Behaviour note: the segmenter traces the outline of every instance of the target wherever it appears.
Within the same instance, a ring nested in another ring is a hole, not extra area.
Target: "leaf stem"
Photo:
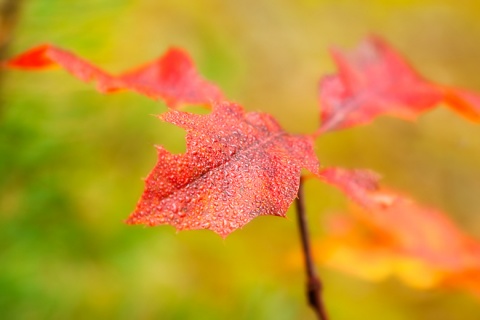
[[[335,114],[322,123],[316,131],[312,135],[313,138],[316,139],[322,134],[336,130],[341,126],[350,113],[354,112],[357,109],[363,104],[367,96],[364,94],[359,94],[358,96],[351,98],[347,99],[342,105],[335,105],[333,109],[335,110]]]
[[[321,296],[322,284],[316,273],[312,253],[311,254],[310,241],[304,200],[303,181],[303,177],[301,177],[298,193],[298,196],[295,202],[296,204],[298,223],[303,253],[307,279],[306,290],[309,305],[315,312],[319,320],[328,320],[327,316]]]

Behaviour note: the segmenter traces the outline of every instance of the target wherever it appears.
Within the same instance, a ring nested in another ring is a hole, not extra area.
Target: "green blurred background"
[[[141,178],[146,176],[157,160],[153,144],[161,144],[178,153],[184,150],[184,132],[151,116],[166,111],[165,104],[128,92],[105,96],[62,71],[32,73],[2,71],[0,94],[0,319],[315,319],[304,298],[304,275],[300,262],[291,260],[299,246],[294,213],[289,211],[288,218],[260,217],[224,240],[207,230],[176,233],[171,226],[148,228],[124,225],[123,220],[132,212],[144,186]],[[190,52],[204,75],[222,86],[227,95],[250,110],[261,110],[273,114],[286,129],[295,132],[312,132],[318,124],[316,86],[320,75],[334,71],[327,49],[333,45],[351,48],[370,32],[382,35],[408,56],[417,69],[431,79],[480,91],[480,2],[471,1],[390,1],[172,0],[168,1],[148,0],[2,0],[0,4],[20,3],[15,28],[8,28],[4,14],[0,46],[8,43],[8,56],[47,41],[69,49],[111,71],[120,71],[153,59],[175,44]],[[445,210],[464,229],[480,238],[480,128],[440,107],[412,124],[385,117],[368,126],[321,137],[316,148],[323,164],[371,168],[383,174],[385,183],[413,194],[417,199]],[[425,291],[411,289],[393,279],[380,283],[370,283],[318,266],[325,285],[325,298],[332,320],[373,319],[480,320],[480,301],[467,293],[442,289]],[[323,237],[325,216],[345,207],[345,200],[336,192],[314,181],[306,183],[308,208],[313,238]]]

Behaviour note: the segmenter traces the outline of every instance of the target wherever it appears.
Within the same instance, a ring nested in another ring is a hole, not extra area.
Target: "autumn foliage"
[[[183,128],[187,131],[187,152],[182,155],[173,155],[161,147],[157,147],[158,153],[158,162],[146,181],[146,188],[134,214],[128,219],[128,223],[149,225],[170,224],[179,229],[210,229],[223,236],[241,227],[258,215],[273,215],[284,216],[288,208],[296,196],[302,166],[313,172],[318,172],[318,161],[313,149],[313,139],[307,136],[289,134],[282,130],[278,123],[268,114],[251,112],[247,113],[238,105],[228,102],[214,103],[212,113],[204,116],[178,111],[171,111],[161,116],[162,119]]]
[[[472,92],[442,85],[426,80],[421,76],[392,48],[384,41],[378,37],[372,36],[361,43],[355,51],[346,53],[339,50],[332,50],[332,57],[338,69],[338,73],[326,76],[321,80],[319,90],[319,98],[321,109],[322,132],[347,128],[368,123],[381,115],[390,115],[409,120],[413,120],[421,114],[435,107],[440,103],[446,103],[449,107],[470,119],[476,122],[480,121],[480,97]]]
[[[171,49],[156,61],[117,76],[111,75],[69,52],[50,45],[39,46],[4,63],[6,67],[33,70],[58,65],[83,81],[96,81],[98,90],[104,92],[131,90],[155,99],[163,99],[172,110],[158,117],[187,130],[185,154],[173,154],[158,145],[158,161],[145,182],[145,190],[127,223],[151,226],[169,224],[179,230],[210,229],[224,237],[259,215],[283,216],[297,195],[302,167],[323,181],[336,187],[357,205],[352,215],[342,216],[332,225],[331,234],[320,250],[326,262],[332,266],[370,278],[396,273],[418,286],[426,287],[439,284],[462,286],[480,293],[480,243],[462,232],[440,211],[419,205],[405,195],[379,187],[378,175],[370,171],[321,168],[314,147],[315,139],[326,132],[367,124],[383,114],[410,120],[443,103],[472,121],[480,122],[480,96],[470,91],[434,83],[423,78],[385,41],[377,37],[369,37],[353,52],[331,51],[338,72],[321,78],[319,89],[320,115],[321,124],[316,132],[306,135],[298,135],[285,132],[272,116],[264,113],[246,112],[241,106],[226,99],[219,89],[199,75],[190,57],[181,49]],[[185,104],[200,104],[212,109],[211,114],[201,115],[184,112],[176,109]],[[420,283],[417,278],[427,279]]]
[[[480,243],[476,240],[460,231],[454,223],[438,210],[426,206],[422,206],[397,191],[384,188],[379,184],[377,175],[371,171],[334,168],[323,169],[321,175],[324,181],[344,192],[356,204],[351,209],[349,215],[341,215],[333,217],[329,226],[330,234],[328,238],[321,241],[317,249],[327,264],[370,280],[380,280],[390,275],[396,275],[412,286],[420,288],[428,288],[439,285],[453,287],[463,287],[472,291],[480,297]]]
[[[205,80],[198,74],[190,57],[182,49],[172,48],[157,60],[116,76],[110,74],[94,66],[90,63],[65,50],[49,45],[40,45],[6,62],[6,67],[30,70],[44,69],[58,64],[76,77],[86,82],[91,81],[96,81],[98,90],[104,93],[117,91],[121,89],[126,89],[134,91],[154,99],[163,99],[171,108],[183,103],[208,105],[212,101],[222,100],[222,94],[218,88]]]

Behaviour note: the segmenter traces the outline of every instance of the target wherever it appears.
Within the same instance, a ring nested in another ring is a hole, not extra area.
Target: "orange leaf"
[[[163,99],[171,108],[183,103],[209,105],[212,101],[223,100],[222,93],[217,87],[203,79],[198,73],[190,57],[184,51],[174,48],[170,49],[160,58],[139,68],[127,72],[117,76],[112,75],[94,66],[90,63],[65,50],[49,45],[43,45],[32,49],[20,55],[5,62],[4,65],[11,68],[34,70],[44,69],[53,65],[59,65],[76,77],[86,82],[91,81],[97,81],[97,89],[101,92],[112,92],[121,89],[128,89],[155,99]]]
[[[324,181],[335,186],[345,193],[350,199],[360,206],[361,210],[352,210],[353,219],[346,222],[347,227],[337,233],[336,250],[342,251],[350,259],[344,259],[347,265],[360,256],[373,256],[372,261],[380,261],[384,265],[411,282],[420,283],[425,274],[430,274],[436,282],[465,287],[476,290],[480,293],[480,281],[465,281],[465,275],[469,275],[480,279],[480,242],[467,235],[462,231],[440,211],[417,204],[407,197],[397,192],[385,190],[376,185],[376,179],[371,172],[330,168],[321,171],[321,176]],[[355,269],[362,269],[362,261],[355,264]],[[370,260],[364,260],[363,264],[369,264]],[[419,278],[419,273],[424,275]]]

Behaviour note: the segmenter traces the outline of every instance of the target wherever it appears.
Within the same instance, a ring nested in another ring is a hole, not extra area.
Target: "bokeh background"
[[[294,260],[299,247],[294,211],[288,213],[288,218],[260,217],[224,240],[207,230],[176,233],[171,226],[148,228],[124,225],[123,220],[132,212],[144,186],[142,181],[156,162],[153,144],[161,144],[178,153],[184,150],[184,132],[151,116],[166,111],[165,104],[128,92],[105,96],[62,71],[31,73],[1,70],[0,92],[0,319],[315,319],[304,298],[304,274],[300,261]],[[318,124],[316,89],[319,76],[335,70],[327,52],[332,45],[351,48],[367,34],[378,33],[404,52],[420,72],[436,81],[480,91],[480,3],[475,1],[424,1],[204,0],[2,0],[1,54],[9,56],[46,41],[69,49],[112,72],[120,71],[153,59],[173,45],[183,47],[192,54],[202,73],[248,110],[261,110],[273,114],[288,131],[312,132]],[[329,134],[318,141],[317,150],[323,164],[370,168],[383,174],[385,184],[410,193],[418,200],[444,210],[465,230],[480,239],[480,127],[454,115],[451,111],[440,108],[421,117],[416,124],[382,117],[369,126]],[[332,319],[453,320],[480,320],[480,300],[461,290],[412,290],[393,278],[380,283],[367,282],[319,265],[318,270],[325,283],[325,300]],[[325,217],[347,205],[339,193],[313,180],[306,185],[309,218],[314,239],[323,237]]]

